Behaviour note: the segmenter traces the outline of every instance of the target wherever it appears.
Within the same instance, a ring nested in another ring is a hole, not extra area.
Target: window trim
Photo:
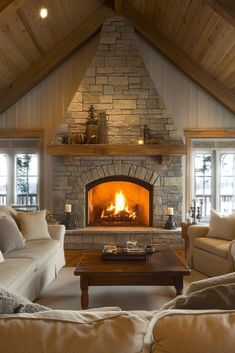
[[[0,138],[36,138],[38,139],[39,147],[38,151],[39,155],[39,201],[40,205],[39,206],[42,210],[45,206],[44,189],[44,130],[42,129],[1,129],[0,132]]]
[[[186,157],[185,178],[185,214],[190,207],[190,203],[192,198],[191,190],[192,170],[191,165],[192,167],[192,139],[196,139],[209,138],[213,139],[220,138],[235,138],[235,129],[214,129],[216,128],[210,129],[204,129],[197,128],[193,129],[185,129],[184,132],[185,137],[185,141],[187,148],[188,153]]]

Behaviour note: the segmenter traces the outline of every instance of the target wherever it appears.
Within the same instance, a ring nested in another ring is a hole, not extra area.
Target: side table
[[[187,258],[189,247],[189,240],[188,231],[188,227],[192,225],[191,223],[186,222],[182,222],[181,225],[181,235],[185,242],[185,261]]]

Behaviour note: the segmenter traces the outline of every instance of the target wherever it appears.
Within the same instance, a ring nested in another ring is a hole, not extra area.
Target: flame
[[[112,210],[114,215],[118,215],[120,212],[125,211],[130,214],[129,215],[130,219],[135,219],[136,217],[136,212],[132,211],[129,211],[127,200],[125,196],[121,190],[115,193],[115,198],[114,203],[112,202],[105,210],[111,212]],[[103,209],[101,217],[103,217],[105,212]]]
[[[115,194],[115,214],[119,213],[119,212],[124,210],[128,212],[129,212],[128,209],[128,205],[126,203],[126,199],[122,191],[120,191]]]

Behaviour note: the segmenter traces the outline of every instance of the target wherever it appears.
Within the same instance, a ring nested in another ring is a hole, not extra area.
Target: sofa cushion
[[[228,258],[229,248],[231,242],[227,240],[214,238],[204,237],[200,238],[195,238],[194,240],[194,244],[195,248],[199,248],[208,252],[214,254],[218,256],[226,259]]]
[[[187,288],[184,294],[187,295],[189,294],[205,288],[221,284],[224,284],[235,283],[235,272],[231,272],[224,275],[212,277],[213,278],[207,278],[190,283],[190,284]]]
[[[222,239],[229,240],[235,239],[235,213],[232,213],[228,215],[221,215],[217,212],[215,210],[211,210],[211,213],[209,225],[209,230],[207,234],[208,237],[218,238]]]
[[[5,314],[18,313],[27,312],[32,313],[42,311],[50,310],[50,309],[46,307],[36,303],[33,303],[27,299],[21,296],[8,291],[2,288],[0,288],[0,314]]]
[[[200,311],[180,310],[162,311],[156,315],[153,324],[153,338],[154,342],[151,351],[153,353],[197,353],[201,352],[220,353],[230,353],[234,351],[235,343],[235,311],[212,311],[204,310]]]
[[[13,314],[13,315],[1,318],[0,327],[1,336],[0,347],[0,352],[29,353],[39,353],[43,352],[52,353],[111,353],[139,353],[144,352],[144,340],[148,324],[146,320],[134,314],[120,311],[111,312],[61,311],[53,311],[55,310],[32,314],[20,314],[20,318]]]
[[[190,309],[194,310],[203,309],[212,309],[231,310],[235,310],[235,283],[231,284],[224,284],[218,285],[211,287],[205,288],[199,291],[191,293],[188,295],[183,295],[177,297],[171,301],[171,305],[168,305],[168,309]]]
[[[36,269],[36,264],[32,259],[22,258],[15,258],[11,259],[6,257],[4,262],[0,264],[0,286],[7,289],[7,288],[11,288],[12,285],[17,285],[18,283],[22,285],[23,285],[25,280],[33,274]]]
[[[24,248],[25,244],[25,242],[22,236],[22,235],[13,219],[12,220],[8,217],[3,215],[0,219],[0,249],[4,255],[16,249],[20,249]]]
[[[50,235],[48,231],[48,226],[46,220],[46,210],[41,210],[43,211],[29,212],[17,212],[17,221],[24,237],[28,240],[45,239],[50,239]]]
[[[25,248],[20,250],[14,251],[10,253],[5,257],[8,258],[26,258],[31,259],[35,261],[35,265],[37,270],[47,262],[60,248],[60,243],[58,240],[50,239],[41,239],[43,240],[26,241]]]

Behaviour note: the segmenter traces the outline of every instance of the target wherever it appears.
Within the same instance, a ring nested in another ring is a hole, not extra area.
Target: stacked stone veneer
[[[69,158],[69,164],[65,164],[63,157],[53,157],[53,204],[54,212],[59,214],[63,211],[65,203],[72,203],[78,227],[85,227],[86,211],[85,207],[86,197],[86,185],[92,181],[106,177],[111,177],[118,175],[133,177],[144,181],[153,186],[153,227],[162,227],[165,223],[167,218],[166,213],[167,206],[174,207],[176,220],[180,223],[181,217],[182,193],[182,168],[181,157],[171,157],[171,163],[164,164],[160,164],[157,158],[131,157],[85,157],[74,157],[72,161]]]
[[[108,143],[136,143],[139,137],[143,137],[143,128],[145,124],[157,135],[165,141],[172,141],[175,130],[172,119],[168,115],[162,100],[156,90],[153,82],[138,51],[136,43],[134,30],[130,23],[121,17],[114,17],[104,22],[102,29],[99,46],[95,56],[68,108],[65,121],[60,128],[60,132],[71,134],[76,133],[84,133],[88,115],[87,111],[92,103],[97,111],[101,110],[106,112],[108,116]]]
[[[170,143],[174,140],[174,127],[172,119],[168,116],[167,111],[155,88],[150,76],[137,49],[133,27],[121,17],[114,17],[104,22],[99,45],[97,52],[78,89],[69,107],[64,120],[58,130],[58,134],[63,133],[84,133],[90,105],[93,104],[96,110],[106,111],[108,118],[108,143],[136,143],[139,138],[143,136],[143,128],[146,124],[152,131],[162,139],[162,143]],[[182,157],[169,157],[162,165],[157,157],[93,157],[75,157],[68,159],[61,157],[53,157],[53,173],[52,177],[53,183],[53,211],[58,214],[63,213],[64,203],[71,203],[74,211],[78,227],[85,227],[85,195],[86,185],[90,182],[104,177],[117,175],[130,176],[147,182],[153,186],[153,227],[163,227],[167,219],[166,212],[166,207],[174,207],[177,222],[181,222],[182,190]]]

